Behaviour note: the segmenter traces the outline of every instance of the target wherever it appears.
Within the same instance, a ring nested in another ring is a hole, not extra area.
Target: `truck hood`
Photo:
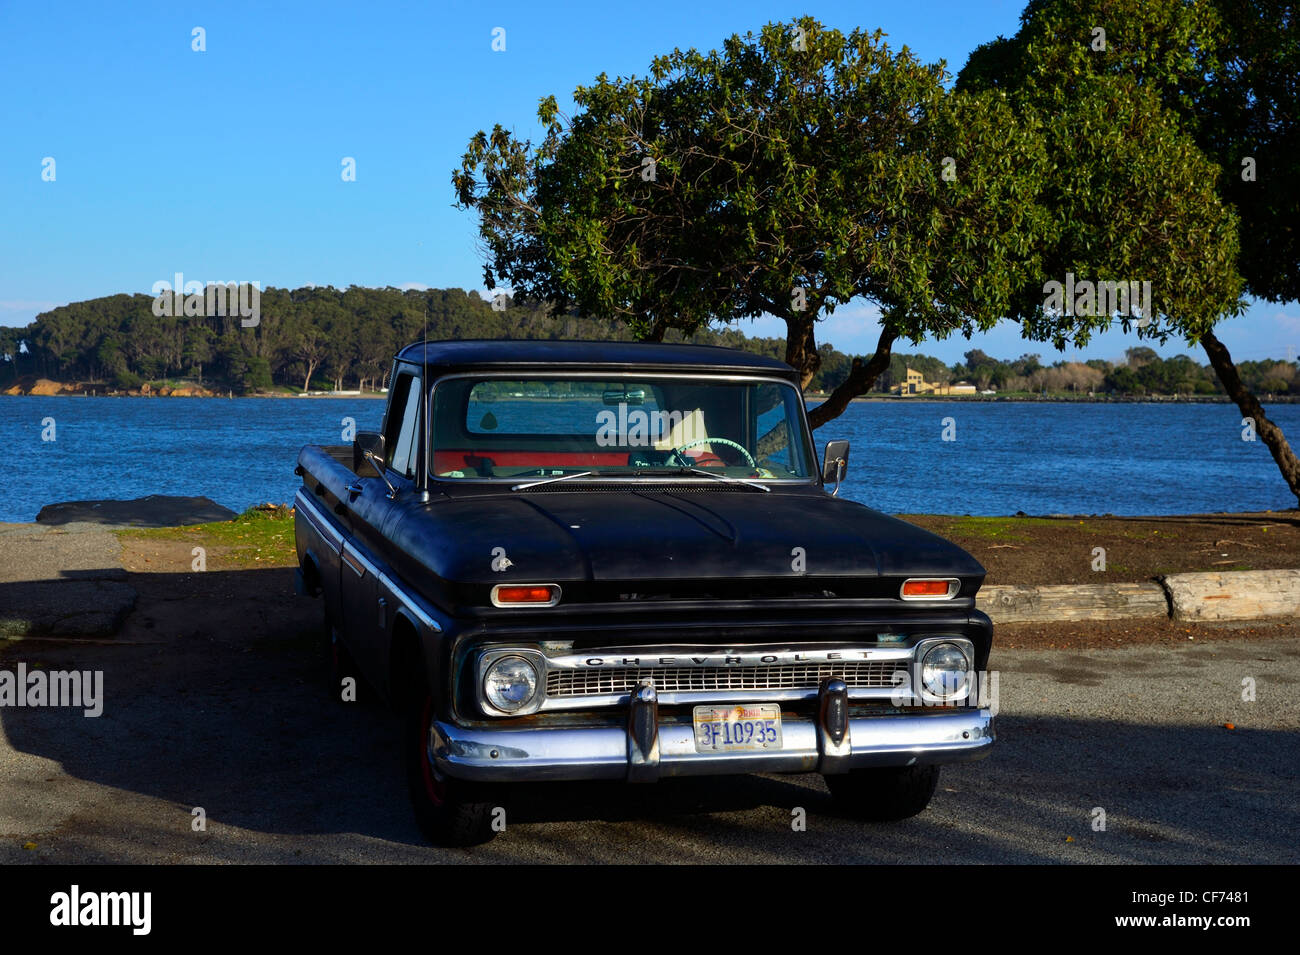
[[[464,585],[540,582],[626,583],[631,589],[655,589],[671,582],[768,578],[785,582],[915,576],[957,577],[978,587],[985,569],[963,549],[918,527],[850,501],[830,497],[819,490],[772,491],[694,486],[667,491],[586,488],[580,491],[540,490],[441,497],[399,519],[389,533],[401,552],[432,569],[446,581]]]

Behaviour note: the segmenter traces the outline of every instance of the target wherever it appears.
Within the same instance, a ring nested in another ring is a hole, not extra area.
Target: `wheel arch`
[[[389,649],[389,679],[390,697],[393,708],[399,713],[406,714],[415,702],[419,691],[430,679],[419,623],[404,606],[395,611]]]

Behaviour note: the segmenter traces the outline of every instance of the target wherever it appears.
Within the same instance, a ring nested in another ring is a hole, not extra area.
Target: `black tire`
[[[344,643],[337,627],[327,621],[329,637],[325,648],[329,667],[329,690],[331,699],[340,703],[366,703],[370,698],[369,688],[354,659]],[[351,693],[345,693],[345,684],[346,680],[351,680]]]
[[[435,713],[434,701],[427,689],[421,687],[404,721],[404,746],[409,794],[417,821],[423,833],[433,844],[445,847],[465,847],[483,844],[494,838],[497,832],[493,825],[500,803],[499,790],[444,776],[432,763],[428,755],[429,729]]]
[[[925,766],[895,767],[852,770],[848,774],[824,776],[825,781],[836,803],[847,813],[871,821],[894,821],[914,817],[926,809],[936,789],[940,773],[940,766]]]

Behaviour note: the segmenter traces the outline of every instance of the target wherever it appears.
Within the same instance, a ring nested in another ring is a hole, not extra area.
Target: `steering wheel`
[[[674,454],[685,461],[684,451],[695,446],[706,444],[720,443],[736,449],[743,455],[750,468],[757,468],[756,461],[744,447],[738,443],[729,439],[714,437],[699,439],[673,449]]]

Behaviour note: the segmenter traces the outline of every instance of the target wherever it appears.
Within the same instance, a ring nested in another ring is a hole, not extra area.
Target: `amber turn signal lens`
[[[910,580],[905,582],[902,589],[902,596],[907,597],[945,597],[949,595],[950,582],[944,579],[932,580]]]
[[[514,604],[548,604],[558,600],[558,588],[551,585],[525,585],[521,586],[498,586],[494,592],[494,601],[497,605]]]

